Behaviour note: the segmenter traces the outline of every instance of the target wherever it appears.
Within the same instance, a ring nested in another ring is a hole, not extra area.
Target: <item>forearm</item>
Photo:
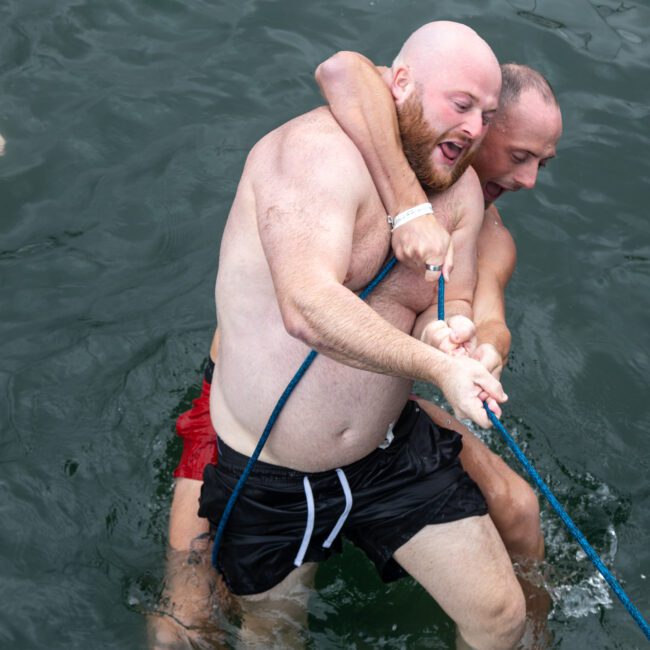
[[[326,287],[322,286],[295,299],[290,309],[294,314],[284,319],[289,333],[315,349],[340,362],[350,366],[373,372],[439,384],[441,378],[445,376],[449,360],[445,355],[392,326],[355,295],[340,285],[333,284]]]
[[[502,358],[504,367],[506,365],[511,343],[511,333],[505,322],[501,320],[494,319],[476,323],[477,331],[477,339],[478,345],[485,344],[491,344]]]
[[[394,101],[386,83],[375,66],[366,58],[352,52],[339,52],[320,65],[316,73],[316,78],[334,116],[341,127],[361,152],[388,213],[394,215],[408,208],[427,201],[426,195],[403,154]]]

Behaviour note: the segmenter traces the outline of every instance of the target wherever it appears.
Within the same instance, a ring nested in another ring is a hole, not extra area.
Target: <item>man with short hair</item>
[[[538,72],[525,65],[510,63],[502,65],[502,86],[498,110],[472,164],[479,177],[485,204],[485,215],[478,241],[478,278],[473,300],[473,318],[476,328],[452,329],[433,317],[412,334],[439,346],[442,336],[452,340],[451,349],[469,348],[471,356],[480,361],[498,378],[508,358],[511,338],[505,319],[505,289],[515,267],[516,247],[493,202],[505,192],[533,188],[539,170],[553,157],[562,129],[562,118],[558,102],[548,81]],[[407,148],[404,154],[396,137],[395,114],[380,68],[358,53],[341,51],[319,66],[317,79],[334,115],[362,153],[388,211],[421,201],[424,193],[409,165],[414,163]],[[510,554],[519,561],[543,559],[544,551],[537,498],[531,488],[497,456],[491,452],[468,430],[438,407],[420,399],[420,404],[438,424],[451,427],[462,433],[464,446],[461,457],[464,467],[481,488],[488,503],[489,511]],[[417,239],[418,224],[416,220],[407,236]],[[445,213],[437,215],[444,221]]]
[[[418,579],[458,624],[460,636],[474,647],[511,647],[522,633],[523,601],[509,562],[477,491],[456,460],[460,448],[451,432],[435,428],[413,403],[399,416],[413,377],[436,382],[459,411],[486,425],[479,395],[487,392],[495,408],[505,396],[480,365],[467,358],[451,358],[407,335],[434,300],[435,292],[419,273],[399,265],[375,291],[366,305],[353,295],[375,275],[387,253],[391,232],[376,216],[384,210],[360,155],[322,108],[284,125],[258,143],[249,156],[223,239],[217,288],[221,337],[211,411],[222,449],[218,467],[207,468],[200,511],[217,522],[231,487],[229,477],[251,451],[277,396],[307,349],[296,338],[333,358],[319,358],[287,405],[264,452],[257,479],[251,474],[256,500],[247,500],[226,531],[219,559],[224,578],[234,592],[251,595],[291,580],[292,566],[327,557],[332,540],[320,539],[334,523],[367,552],[387,580],[406,571]],[[417,31],[406,43],[391,74],[390,88],[402,118],[402,136],[420,151],[427,183],[442,190],[459,177],[464,193],[478,187],[474,172],[459,173],[485,132],[486,117],[496,109],[499,81],[498,65],[487,45],[465,26],[435,22]],[[459,222],[452,224],[458,251],[471,267],[459,264],[447,290],[462,303],[472,301],[475,222],[470,228]],[[304,527],[305,513],[282,509],[283,494],[294,504],[312,480],[328,508],[318,512],[313,537],[285,527]],[[338,526],[336,506],[342,489],[355,505]],[[412,475],[406,459],[422,456],[425,461]],[[251,396],[251,373],[262,380]],[[455,569],[449,558],[463,556],[463,566]],[[451,75],[431,73],[433,61]],[[272,476],[284,476],[282,487],[272,487]],[[267,548],[265,537],[287,540]],[[258,332],[262,325],[267,336],[262,346]],[[412,478],[393,481],[392,472]],[[460,52],[470,66],[458,66]],[[278,510],[266,521],[270,505]],[[417,147],[423,135],[428,147]],[[397,471],[396,461],[407,463]]]

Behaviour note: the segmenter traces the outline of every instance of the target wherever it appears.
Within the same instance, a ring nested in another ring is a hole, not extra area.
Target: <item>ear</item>
[[[390,88],[394,99],[398,105],[400,104],[409,97],[413,90],[414,86],[411,72],[408,66],[400,65],[392,70],[392,76]]]

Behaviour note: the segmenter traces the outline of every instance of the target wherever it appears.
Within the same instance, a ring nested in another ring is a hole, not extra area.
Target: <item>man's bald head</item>
[[[448,21],[436,21],[424,25],[411,34],[405,42],[393,63],[393,70],[400,66],[408,67],[416,84],[425,86],[442,77],[447,78],[456,74],[459,67],[467,71],[477,66],[499,79],[500,75],[499,64],[489,45],[472,29],[464,24]]]
[[[464,173],[485,133],[491,117],[496,112],[501,84],[501,72],[496,58],[487,43],[470,28],[458,23],[441,21],[427,24],[417,30],[408,38],[394,62],[387,79],[396,104],[404,153],[421,183],[431,191],[443,191]]]

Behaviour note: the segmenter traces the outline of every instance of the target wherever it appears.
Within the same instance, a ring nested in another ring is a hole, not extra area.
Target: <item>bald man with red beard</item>
[[[251,394],[237,376],[253,359],[279,378],[297,361],[299,348],[285,333],[332,356],[335,366],[324,357],[301,386],[302,397],[293,399],[262,456],[263,465],[315,477],[332,470],[339,475],[346,467],[384,453],[384,420],[397,428],[398,448],[404,444],[402,428],[414,426],[422,409],[410,405],[409,416],[398,415],[411,383],[398,377],[418,378],[439,384],[457,410],[485,426],[480,396],[488,392],[496,409],[505,396],[478,371],[481,365],[460,354],[439,356],[434,347],[398,333],[425,327],[420,318],[435,301],[434,286],[417,277],[423,272],[400,265],[369,299],[370,310],[346,296],[370,280],[366,276],[385,257],[391,231],[370,215],[382,210],[354,157],[346,153],[350,145],[332,130],[330,118],[317,111],[267,136],[250,155],[224,235],[217,288],[221,337],[209,411],[222,445],[218,466],[205,474],[201,511],[216,523],[223,507],[220,475],[250,453],[264,424],[259,418],[272,409],[265,391]],[[470,307],[476,272],[475,242],[482,219],[482,197],[474,170],[466,167],[496,107],[489,50],[468,28],[447,23],[427,25],[408,40],[393,67],[390,90],[401,114],[402,136],[418,150],[423,126],[429,128],[423,182],[439,191],[460,178],[446,197],[436,197],[438,208],[458,241],[456,267],[451,279],[448,312],[459,314]],[[511,647],[522,632],[523,600],[499,537],[481,508],[452,514],[454,500],[445,495],[444,519],[438,520],[435,491],[423,503],[432,514],[418,513],[411,533],[404,514],[399,532],[391,524],[389,536],[370,528],[363,515],[363,487],[353,482],[351,492],[357,505],[343,531],[371,555],[387,580],[405,570],[426,588],[458,624],[460,641],[477,648]],[[283,557],[265,559],[263,572],[248,568],[241,543],[230,544],[227,530],[219,563],[232,592],[244,595],[279,587],[283,593],[312,568],[290,570]],[[296,157],[303,174],[314,128],[316,142],[333,136],[326,149],[318,148],[318,160],[327,176],[308,180],[309,200],[296,221],[290,211],[304,202],[297,176],[275,178],[278,172],[296,174],[291,159]],[[251,312],[263,308],[266,337],[263,349],[244,332],[260,319]],[[457,219],[470,193],[481,217],[468,228]],[[314,562],[329,555],[309,543],[298,564]],[[268,309],[267,286],[275,292],[282,328],[274,332],[276,317]],[[448,94],[468,99],[462,112],[445,101]],[[354,228],[343,225],[349,201],[357,216]],[[322,272],[329,268],[346,290],[342,293]],[[454,78],[431,74],[433,59]],[[251,200],[257,202],[258,226],[250,220]],[[303,409],[309,403],[309,419],[291,422]],[[454,457],[459,451],[452,435],[445,443]],[[339,442],[325,433],[329,429],[346,432]],[[457,66],[460,52],[474,63],[468,67]],[[252,227],[259,228],[262,250],[256,249]],[[320,235],[295,235],[286,225]],[[266,180],[263,161],[271,161],[272,175]],[[338,404],[334,413],[327,401],[320,405],[323,394]],[[239,288],[231,292],[228,278],[237,276]],[[455,568],[449,557],[464,557],[463,566]],[[453,336],[439,336],[439,347],[451,343]],[[335,373],[337,383],[318,384]],[[334,174],[336,192],[327,191]],[[273,198],[276,187],[282,187],[282,197]],[[298,276],[290,270],[293,263],[301,270]],[[352,248],[343,242],[352,236]],[[329,204],[335,196],[341,205]],[[439,434],[430,434],[442,445]],[[487,588],[490,598],[480,595]]]
[[[473,304],[478,344],[473,354],[498,377],[506,361],[510,345],[510,334],[505,321],[504,291],[515,265],[516,255],[515,245],[492,202],[506,191],[533,188],[538,172],[555,153],[555,147],[561,133],[561,117],[558,104],[547,81],[533,69],[516,64],[502,65],[503,81],[498,112],[473,164],[478,173],[485,204],[485,217],[478,242],[478,281]],[[318,68],[317,77],[326,97],[331,101],[334,114],[363,153],[388,212],[395,213],[422,200],[421,185],[404,159],[398,138],[394,105],[379,72],[366,58],[354,53],[340,53]],[[543,557],[543,540],[541,536],[537,498],[528,485],[458,422],[432,404],[419,400],[420,405],[440,424],[456,430],[464,436],[461,459],[486,496],[490,513],[511,555],[516,558],[538,560]],[[170,521],[170,546],[178,551],[175,561],[185,566],[188,548],[196,562],[206,541],[206,524],[195,515],[202,468],[216,458],[215,435],[209,420],[209,381],[205,381],[202,394],[192,410],[179,419],[179,432],[184,438],[184,453],[175,475],[177,479]],[[421,265],[421,242],[426,239],[426,218],[420,218],[393,233],[393,249],[399,249],[407,264],[409,253],[413,255],[413,266]],[[203,596],[192,580],[189,585],[176,582],[175,591],[181,619],[194,617]],[[216,331],[210,351],[211,362],[217,358],[218,336]],[[428,335],[446,335],[433,320]],[[442,202],[437,217],[445,221],[445,206]],[[447,340],[452,347],[465,339],[460,335],[455,342]],[[462,101],[456,109],[465,110]],[[209,366],[206,379],[212,379]]]

